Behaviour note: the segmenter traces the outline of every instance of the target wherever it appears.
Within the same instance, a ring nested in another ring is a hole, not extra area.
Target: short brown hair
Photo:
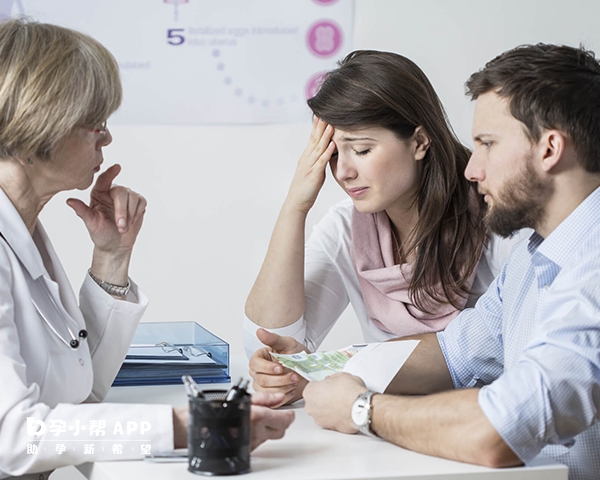
[[[556,129],[561,131],[571,139],[578,154],[580,162],[588,172],[600,172],[600,66],[593,52],[582,47],[577,48],[540,43],[536,45],[523,45],[503,53],[487,63],[483,69],[472,75],[466,83],[466,94],[475,100],[482,94],[493,92],[508,99],[511,115],[524,124],[530,140],[535,143],[540,140],[543,129]]]
[[[107,49],[91,37],[63,27],[35,22],[27,19],[15,19],[0,23],[0,157],[8,158],[33,156],[43,160],[49,159],[58,142],[69,134],[76,127],[92,127],[107,119],[121,104],[122,90],[117,62]]]

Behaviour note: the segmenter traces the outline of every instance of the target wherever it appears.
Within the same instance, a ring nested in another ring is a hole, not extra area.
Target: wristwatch
[[[110,295],[121,297],[125,297],[128,295],[130,288],[130,284],[129,279],[126,286],[121,286],[106,282],[100,279],[93,275],[90,268],[88,271],[89,276],[93,279],[96,284]]]
[[[351,417],[357,429],[362,433],[372,436],[377,436],[371,428],[372,398],[372,396],[377,393],[369,390],[358,395],[352,406],[351,413]]]

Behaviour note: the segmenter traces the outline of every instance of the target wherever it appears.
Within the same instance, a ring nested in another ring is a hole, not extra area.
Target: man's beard
[[[515,178],[508,181],[501,190],[490,207],[486,217],[489,229],[504,238],[509,238],[522,228],[536,228],[544,220],[546,200],[554,193],[554,184],[551,180],[545,181],[539,178],[531,165],[531,156],[527,156],[525,160],[525,167]]]

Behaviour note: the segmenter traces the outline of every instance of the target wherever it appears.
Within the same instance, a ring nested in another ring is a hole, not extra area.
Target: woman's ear
[[[430,144],[430,140],[429,136],[425,130],[422,126],[418,126],[414,131],[412,139],[415,150],[415,160],[422,160],[426,155]]]

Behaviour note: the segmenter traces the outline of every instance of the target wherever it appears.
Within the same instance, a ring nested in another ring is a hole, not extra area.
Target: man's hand
[[[319,426],[344,433],[353,434],[358,432],[351,418],[351,409],[354,402],[360,393],[367,391],[365,384],[359,377],[345,373],[338,373],[330,376],[321,381],[309,383],[304,390],[305,410],[315,421]]]
[[[285,354],[299,353],[307,350],[304,346],[291,337],[283,337],[260,328],[257,332],[258,339],[268,347],[255,352],[250,359],[249,366],[250,376],[254,379],[253,387],[256,392],[282,393],[280,405],[270,405],[274,407],[294,402],[302,397],[302,393],[308,381],[296,373],[284,367],[271,356],[270,352]]]

